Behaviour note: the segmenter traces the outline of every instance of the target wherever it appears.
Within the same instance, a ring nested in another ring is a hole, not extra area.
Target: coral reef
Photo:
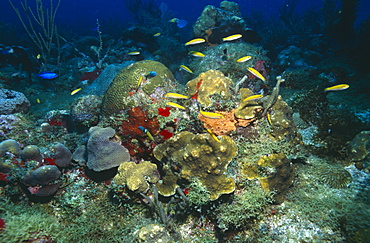
[[[145,193],[149,188],[149,183],[156,183],[159,179],[155,172],[156,172],[157,168],[156,164],[154,164],[148,161],[144,161],[137,164],[134,162],[130,162],[126,161],[128,162],[123,163],[119,166],[117,175],[112,180],[118,185],[126,185],[132,191],[139,193]]]
[[[348,150],[349,150],[349,154],[351,162],[352,161],[359,161],[363,160],[368,157],[369,152],[370,148],[370,131],[362,131],[354,137],[354,139],[350,142]]]
[[[104,128],[98,127],[93,127],[89,129],[89,139],[87,145],[87,154],[88,156],[87,167],[97,172],[110,169],[114,167],[118,167],[121,163],[126,162],[130,160],[130,156],[128,150],[124,147],[117,143],[110,140],[115,134],[114,129],[109,127]]]
[[[51,165],[44,165],[32,171],[29,171],[24,177],[22,183],[29,187],[27,188],[29,192],[33,195],[43,197],[50,196],[57,192],[58,188],[59,190],[60,183],[59,179],[61,175],[61,173],[57,166]]]
[[[21,154],[21,150],[19,144],[13,139],[9,139],[0,143],[0,157],[2,157],[6,155],[6,152],[10,152],[15,155],[19,155]]]
[[[101,98],[95,95],[88,95],[82,97],[78,99],[71,105],[70,116],[73,121],[79,123],[81,123],[87,126],[93,126],[97,124],[98,123],[100,114]]]
[[[190,81],[186,85],[188,95],[193,96],[197,93],[197,101],[206,107],[214,106],[217,104],[225,102],[231,99],[232,95],[233,82],[221,72],[217,70],[209,70],[206,72],[202,73],[196,78]],[[215,98],[211,97],[215,95]]]
[[[237,148],[235,143],[229,136],[220,136],[220,143],[215,140],[210,134],[203,134],[195,135],[189,132],[181,132],[155,147],[153,153],[156,158],[166,164],[169,171],[171,170],[171,165],[174,165],[180,168],[179,177],[190,182],[194,176],[198,178],[211,194],[209,196],[210,200],[215,200],[223,194],[227,194],[233,192],[236,187],[232,178],[228,177],[226,173],[228,165],[237,152]]]
[[[162,64],[158,62],[149,60],[140,61],[130,65],[125,68],[118,73],[110,85],[104,96],[101,111],[103,115],[109,115],[134,106],[136,101],[129,99],[129,92],[141,89],[145,94],[150,95],[159,87],[164,87],[174,81],[174,77],[170,70],[168,69]],[[145,77],[152,71],[156,72],[156,76],[152,77]],[[138,88],[138,82],[140,78],[145,79]]]
[[[338,165],[324,164],[320,164],[316,169],[316,175],[319,179],[321,181],[329,185],[334,188],[343,188],[347,186],[352,180],[352,177],[350,173],[345,169]]]
[[[72,154],[69,149],[64,146],[64,145],[60,143],[57,143],[50,148],[51,151],[54,155],[55,160],[54,162],[57,166],[62,167],[67,167],[70,165],[72,158]]]
[[[171,238],[166,229],[166,228],[158,224],[150,224],[148,225],[143,227],[138,230],[137,235],[136,241],[138,242],[147,243],[174,243],[175,241]]]
[[[35,145],[29,145],[25,147],[24,147],[21,153],[21,157],[23,161],[25,161],[34,160],[38,162],[42,162],[43,157],[41,153],[39,148]]]
[[[260,105],[259,104],[257,100],[243,101],[248,97],[249,97],[253,95],[253,93],[250,89],[246,88],[241,88],[240,90],[241,100],[238,107],[235,110],[235,117],[242,119],[250,120],[256,117],[256,113],[258,113],[258,112],[262,114],[262,106]]]
[[[5,115],[16,113],[27,113],[31,105],[30,102],[23,93],[17,92],[17,91],[0,88],[0,101],[1,105],[0,114]]]

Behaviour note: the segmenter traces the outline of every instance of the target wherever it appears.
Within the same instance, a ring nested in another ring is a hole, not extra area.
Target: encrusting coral
[[[186,90],[188,94],[192,96],[196,96],[198,102],[206,107],[210,107],[216,102],[226,102],[232,98],[232,91],[233,83],[231,79],[227,77],[221,72],[217,70],[209,70],[202,73],[197,77],[186,84]],[[217,100],[215,101],[212,100],[212,96],[214,96],[217,95]]]
[[[115,130],[110,127],[103,128],[99,127],[91,127],[89,131],[90,136],[87,145],[87,149],[88,159],[87,164],[88,168],[93,170],[97,172],[113,168],[118,166],[122,163],[130,160],[130,156],[128,150],[124,147],[117,143],[109,140],[115,135]]]
[[[148,60],[140,61],[128,66],[118,73],[110,85],[104,96],[101,111],[105,115],[109,115],[134,106],[136,101],[128,98],[131,91],[136,92],[140,88],[146,95],[150,95],[159,87],[164,87],[175,80],[173,75],[168,68],[159,62]],[[156,75],[152,77],[147,77],[149,73],[154,71]],[[139,79],[143,77],[143,81],[139,84]]]
[[[220,142],[216,141],[210,134],[203,134],[195,135],[186,131],[177,134],[164,142],[164,143],[156,146],[153,152],[155,157],[162,162],[165,163],[164,170],[169,172],[169,174],[178,175],[178,179],[184,179],[189,182],[194,178],[198,178],[210,193],[209,200],[216,200],[223,194],[229,194],[235,190],[235,184],[233,179],[227,176],[227,167],[237,152],[237,147],[234,141],[228,136],[220,136]],[[173,173],[171,171],[171,165],[175,165],[179,172]],[[158,193],[161,193],[160,188]]]
[[[139,193],[145,193],[149,188],[149,183],[156,183],[159,179],[155,172],[156,172],[157,168],[156,164],[154,164],[148,161],[144,161],[137,164],[134,162],[128,162],[124,163],[119,166],[117,175],[114,177],[113,181],[118,185],[126,185],[132,191]]]

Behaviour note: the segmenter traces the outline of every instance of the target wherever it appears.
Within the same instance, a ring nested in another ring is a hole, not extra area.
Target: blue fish
[[[54,79],[59,76],[58,75],[58,74],[51,72],[43,72],[40,74],[38,74],[38,76],[44,79]]]
[[[150,77],[154,77],[158,74],[154,71],[150,71],[147,76]]]
[[[177,23],[178,28],[182,28],[186,26],[188,22],[187,21],[183,19],[179,19]]]

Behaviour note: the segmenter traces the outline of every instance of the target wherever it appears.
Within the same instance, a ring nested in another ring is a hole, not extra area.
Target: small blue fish
[[[51,72],[43,72],[40,74],[38,74],[38,76],[44,79],[54,79],[59,76],[58,75],[58,74]]]
[[[188,22],[187,21],[183,19],[174,18],[170,20],[169,21],[169,22],[176,23],[177,23],[177,27],[180,28],[182,28],[186,26]]]
[[[149,77],[153,77],[157,76],[157,73],[155,71],[151,71],[145,76]]]
[[[141,126],[138,126],[139,129],[148,136],[150,140],[151,140],[155,143],[157,142],[155,141],[153,136],[152,135],[149,131],[149,130]]]

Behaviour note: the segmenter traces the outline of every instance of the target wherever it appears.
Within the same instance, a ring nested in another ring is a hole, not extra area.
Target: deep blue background
[[[89,31],[96,26],[96,19],[103,21],[113,20],[121,25],[116,28],[128,27],[133,21],[125,7],[123,0],[62,0],[57,17],[57,24],[64,28],[66,27],[74,31]],[[194,23],[199,16],[206,5],[214,5],[218,7],[221,1],[203,0],[184,0],[182,1],[168,0],[164,2],[168,5],[168,9],[174,12],[177,17],[187,19],[190,24]],[[242,11],[243,16],[248,15],[253,10],[262,12],[266,18],[272,16],[277,17],[280,6],[281,7],[284,0],[236,0]],[[1,0],[0,17],[0,22],[17,26],[21,24],[7,0]],[[300,0],[296,9],[296,13],[300,13],[313,7],[321,8],[322,4],[322,0]],[[370,0],[362,0],[360,8],[359,17],[357,22],[364,19],[369,18],[370,10]],[[12,0],[17,5],[19,5],[19,0]],[[29,4],[33,5],[34,0],[28,0]],[[45,5],[50,1],[46,0]],[[121,29],[116,30],[121,32]]]

